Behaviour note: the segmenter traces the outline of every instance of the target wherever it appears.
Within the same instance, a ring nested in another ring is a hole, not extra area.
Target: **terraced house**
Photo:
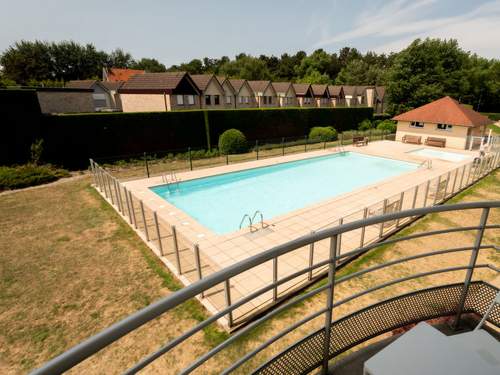
[[[276,92],[278,100],[279,107],[290,107],[297,106],[297,97],[295,91],[291,82],[273,82],[272,84]]]
[[[277,95],[275,90],[271,82],[272,81],[261,80],[256,81],[247,81],[253,91],[256,102],[259,108],[268,107],[278,107],[277,99]]]
[[[133,76],[119,88],[119,92],[124,112],[165,111],[195,109],[200,109],[200,92],[197,86],[187,72],[166,72],[164,73],[150,73],[138,74]]]
[[[224,89],[215,75],[211,74],[202,74],[200,75],[191,75],[192,79],[196,85],[200,93],[200,98],[201,108],[208,109],[221,109],[225,108],[225,100],[226,94]]]
[[[293,86],[297,96],[298,105],[301,107],[315,107],[314,97],[312,89],[310,84],[302,83],[294,83]]]
[[[241,79],[229,79],[229,82],[235,91],[235,108],[253,108],[258,106],[255,97],[254,93],[252,89],[247,80]]]
[[[311,87],[313,94],[316,106],[319,108],[320,107],[331,107],[331,103],[327,85],[325,84],[312,84]]]

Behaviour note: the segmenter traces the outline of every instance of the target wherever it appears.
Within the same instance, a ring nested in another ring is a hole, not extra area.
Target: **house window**
[[[187,98],[187,104],[189,105],[193,105],[194,103],[194,95],[188,95]]]
[[[272,96],[268,96],[268,104],[272,104]]]
[[[244,101],[244,97],[240,96],[239,98],[239,102],[241,105]]]
[[[263,100],[263,104],[265,105],[268,104],[267,99],[268,101],[268,97],[266,96],[262,96]]]
[[[248,104],[249,102],[250,97],[249,96],[245,96],[245,103]]]
[[[218,95],[214,95],[214,103],[215,105],[219,105],[220,103],[220,96]]]
[[[423,122],[413,121],[410,123],[410,127],[415,128],[424,128],[424,124]]]
[[[437,124],[437,125],[436,129],[439,130],[448,131],[452,131],[453,126],[452,125],[444,124]]]
[[[177,105],[182,105],[184,104],[183,95],[177,95],[176,97]]]
[[[211,105],[211,96],[209,95],[205,95],[205,105]]]
[[[231,104],[231,96],[226,96],[226,104]]]

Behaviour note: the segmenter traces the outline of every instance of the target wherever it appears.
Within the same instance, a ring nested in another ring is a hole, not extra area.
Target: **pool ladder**
[[[429,169],[432,169],[432,160],[430,159],[426,159],[428,160],[425,160],[419,164],[419,167],[424,166],[426,166],[428,170]]]
[[[257,216],[261,217],[260,218],[260,221],[261,229],[268,227],[268,224],[264,222],[262,213],[260,210],[256,210],[251,218],[249,214],[244,214],[242,219],[240,222],[239,229],[241,229],[245,221],[248,220],[249,224],[250,231],[251,233],[255,232],[259,230],[260,229],[254,226],[254,221]]]
[[[166,184],[169,191],[170,193],[170,187],[171,185],[175,185],[177,191],[179,191],[179,184],[180,180],[177,176],[174,171],[170,171],[172,172],[166,174],[162,174],[162,182]]]

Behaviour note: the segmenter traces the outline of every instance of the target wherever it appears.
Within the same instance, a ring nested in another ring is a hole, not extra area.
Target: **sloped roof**
[[[339,96],[342,90],[342,86],[340,85],[330,85],[329,84],[328,89],[330,96]]]
[[[163,72],[161,73],[145,73],[132,76],[128,81],[124,82],[120,89],[121,92],[125,92],[129,90],[136,91],[151,91],[162,92],[172,90],[174,90],[185,77],[192,81],[188,77],[190,76],[185,72]]]
[[[342,85],[342,88],[345,95],[348,95],[353,96],[357,94],[357,86],[346,85]]]
[[[93,87],[97,82],[97,80],[70,80],[72,81],[68,81],[65,85],[66,88],[85,89],[92,89]]]
[[[311,85],[306,83],[294,83],[293,86],[297,96],[303,96],[306,95],[309,91],[312,95]]]
[[[199,74],[197,75],[190,75],[190,76],[200,91],[201,90],[206,90],[210,81],[214,76],[213,74]]]
[[[423,122],[448,124],[453,125],[469,127],[476,127],[493,123],[490,119],[471,109],[462,105],[451,97],[447,96],[417,108],[401,114],[394,117],[393,120],[404,121],[418,121]]]
[[[258,80],[254,81],[248,81],[248,83],[254,92],[264,92],[270,84],[271,82],[267,80]]]
[[[242,79],[229,79],[230,84],[232,85],[236,92],[239,92],[244,84],[246,80]]]
[[[122,81],[123,82],[127,81],[132,77],[137,74],[143,74],[146,72],[143,70],[134,69],[116,68],[111,68],[107,69],[107,81],[112,82]]]
[[[325,84],[312,84],[311,86],[313,93],[314,96],[322,96],[326,94],[328,94],[327,87],[327,85]]]
[[[273,86],[277,94],[286,94],[292,85],[293,89],[293,87],[291,82],[272,82],[272,86]]]
[[[216,77],[216,78],[220,85],[223,86],[226,82],[234,93],[236,93],[236,91],[235,89],[228,78],[227,77],[217,76]]]
[[[376,86],[375,88],[377,95],[377,96],[379,99],[383,99],[385,95],[385,86]]]
[[[99,84],[109,90],[117,90],[122,86],[124,82],[119,81],[115,82],[103,81],[105,82],[100,81]]]

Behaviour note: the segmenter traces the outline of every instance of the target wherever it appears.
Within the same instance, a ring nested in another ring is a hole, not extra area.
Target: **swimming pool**
[[[265,220],[308,206],[370,184],[417,169],[417,164],[390,159],[370,156],[351,152],[312,158],[191,180],[179,183],[179,188],[163,185],[150,188],[153,192],[183,211],[216,234],[224,234],[238,230],[240,222],[244,214],[252,215],[257,209],[262,212]]]
[[[416,155],[428,158],[446,160],[444,161],[458,162],[462,161],[470,157],[470,156],[462,154],[442,151],[425,148],[414,150],[407,152],[410,154]]]

